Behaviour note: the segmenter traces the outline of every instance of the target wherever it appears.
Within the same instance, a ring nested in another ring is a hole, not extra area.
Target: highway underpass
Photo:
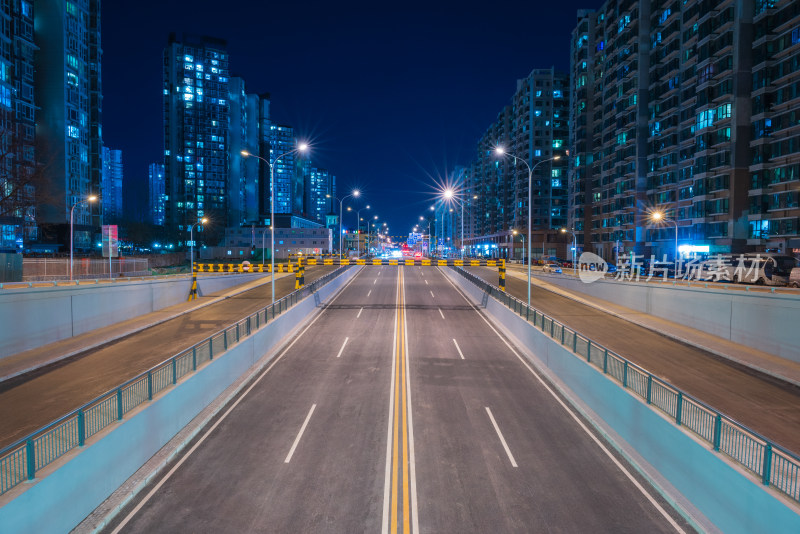
[[[578,532],[693,532],[682,517],[593,431],[450,282],[437,267],[364,267],[341,293],[215,419],[106,527],[105,532]]]

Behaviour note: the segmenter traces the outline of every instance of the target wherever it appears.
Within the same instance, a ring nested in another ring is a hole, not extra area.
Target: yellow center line
[[[405,339],[404,293],[403,289],[404,277],[401,269],[399,276],[398,310],[396,324],[396,334],[395,349],[397,356],[395,360],[395,371],[393,419],[394,433],[392,443],[391,517],[390,524],[390,530],[391,534],[396,534],[401,521],[403,534],[410,534],[411,530],[410,474],[409,449],[408,398],[408,389],[406,369],[406,361],[407,357]],[[402,423],[402,438],[399,428]],[[402,458],[400,443],[402,439]],[[402,491],[402,503],[400,502],[401,496]],[[400,485],[402,479],[402,490]]]
[[[403,471],[402,475],[403,483],[403,528],[404,534],[409,534],[411,521],[410,512],[409,487],[409,477],[408,436],[407,407],[407,390],[408,386],[406,376],[406,361],[405,331],[406,327],[404,309],[404,291],[402,291],[400,309],[398,314],[401,318],[401,329],[399,333],[402,348],[401,357],[401,364],[403,376],[402,402],[403,426]],[[403,274],[401,270],[401,281],[403,278]]]

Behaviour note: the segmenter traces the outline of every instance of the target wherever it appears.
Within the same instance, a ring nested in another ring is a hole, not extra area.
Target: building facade
[[[162,226],[165,224],[165,181],[164,164],[153,163],[148,166],[148,205],[150,216],[150,221],[153,225]]]
[[[675,2],[610,0],[597,11],[580,11],[571,46],[570,216],[581,249],[592,251],[613,262],[621,252],[673,257],[680,253],[734,253],[792,248],[798,237],[797,182],[798,144],[794,142],[790,116],[796,106],[800,30],[795,31],[799,7],[788,1],[737,2],[725,0]]]
[[[62,224],[69,221],[70,210],[74,205],[75,239],[76,249],[91,246],[92,228],[100,225],[100,203],[86,203],[87,196],[100,194],[102,170],[102,147],[101,124],[102,112],[101,81],[101,17],[99,0],[55,0],[37,3],[34,18],[34,42],[38,48],[35,54],[34,99],[38,114],[36,118],[37,160],[43,164],[47,191],[36,219],[41,223]]]
[[[103,224],[118,224],[123,218],[123,172],[122,151],[110,149],[107,146],[102,148],[103,161],[100,199],[102,210]]]
[[[185,36],[179,41],[173,34],[164,53],[163,101],[164,119],[165,209],[165,226],[188,237],[190,227],[203,218],[210,220],[197,233],[199,242],[215,242],[223,237],[223,230],[228,219],[229,199],[228,177],[229,169],[230,80],[228,72],[228,55],[225,41],[208,37]]]
[[[42,175],[35,163],[35,131],[36,109],[34,95],[34,51],[34,8],[32,0],[16,0],[0,4],[0,22],[4,31],[0,33],[0,250],[17,250],[22,243],[37,239],[35,197],[37,186],[45,185],[38,178]]]
[[[465,243],[468,254],[501,256],[508,258],[523,258],[521,239],[514,237],[514,231],[525,234],[533,246],[532,257],[563,253],[564,240],[560,230],[568,225],[567,162],[566,154],[569,130],[569,76],[552,69],[535,69],[526,78],[519,80],[510,105],[504,107],[479,141],[475,159],[464,172],[465,229]],[[530,197],[531,237],[527,236]],[[499,156],[493,150],[501,146],[507,155]]]

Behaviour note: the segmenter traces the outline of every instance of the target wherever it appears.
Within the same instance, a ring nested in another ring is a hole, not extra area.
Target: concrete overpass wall
[[[360,270],[352,267],[319,290],[316,295],[308,297],[209,363],[204,367],[138,410],[132,412],[120,423],[101,433],[99,439],[65,456],[66,462],[58,461],[40,471],[36,481],[21,486],[21,492],[0,508],[0,524],[3,532],[44,534],[69,532],[107,498],[196,416],[255,364],[265,367],[275,355],[263,358],[291,333],[302,327],[317,306],[327,301]]]
[[[688,287],[655,282],[643,283],[602,280],[587,284],[572,276],[537,274],[537,277],[549,283],[580,294],[601,299],[680,324],[800,363],[800,346],[798,342],[797,323],[800,316],[800,296],[787,293],[773,293],[745,290],[743,286],[737,286],[736,290],[693,285]]]
[[[183,302],[187,299],[192,281],[187,277],[84,285],[0,290],[0,358],[38,347],[152,312]],[[198,277],[198,291],[200,295],[206,295],[250,281],[259,274],[233,274],[235,275],[204,276]]]
[[[582,413],[597,416],[594,422],[602,434],[609,435],[619,451],[640,467],[642,473],[664,489],[670,500],[689,503],[689,516],[703,528],[709,520],[718,531],[734,534],[748,534],[756,532],[800,532],[800,516],[795,505],[790,506],[774,491],[758,483],[741,468],[728,461],[617,384],[493,298],[489,298],[485,310],[495,321],[532,353],[531,363],[559,386],[566,386],[568,391],[561,390]],[[483,292],[452,270],[445,271],[478,306],[482,302]],[[664,480],[670,488],[663,488],[659,480]],[[636,453],[633,458],[626,450]]]

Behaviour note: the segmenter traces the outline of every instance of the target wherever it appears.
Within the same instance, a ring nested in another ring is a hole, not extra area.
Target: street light
[[[574,274],[576,270],[576,259],[577,245],[576,236],[573,230],[564,228],[560,230],[562,234],[568,232],[572,235],[573,241],[572,254],[573,272]]]
[[[523,256],[524,258],[525,246],[525,235],[517,230],[512,230],[512,234],[515,235],[519,234],[520,235],[522,239],[523,251]]]
[[[342,254],[342,243],[343,239],[342,235],[343,205],[343,201],[351,196],[357,198],[360,196],[360,192],[358,189],[354,189],[350,194],[346,195],[340,199],[337,197],[326,194],[326,198],[332,198],[339,201],[340,205],[339,216],[340,221],[339,238],[340,243],[339,252],[339,257],[341,260]]]
[[[357,226],[358,234],[357,232],[358,238],[358,253],[360,257],[360,255],[360,222],[361,222],[360,213],[361,210],[365,209],[369,210],[371,205],[367,205],[357,210]]]
[[[73,279],[73,252],[74,238],[73,240],[74,233],[73,229],[74,211],[75,207],[81,204],[86,203],[93,203],[99,198],[95,195],[91,195],[86,198],[79,200],[73,204],[70,210],[70,270],[69,268],[70,276],[70,281],[74,280]]]
[[[193,231],[194,227],[203,224],[207,223],[208,219],[207,218],[203,218],[198,221],[190,226],[190,261],[191,273],[194,274],[194,263],[193,250],[194,246]]]
[[[672,222],[675,226],[675,261],[677,266],[678,257],[679,253],[678,246],[678,225],[676,220],[672,219],[667,219],[665,213],[662,211],[655,211],[650,214],[649,218],[651,222],[657,223],[666,222]]]
[[[274,168],[278,161],[283,157],[296,152],[303,153],[307,151],[309,147],[307,143],[301,142],[295,148],[277,156],[271,162],[260,156],[250,153],[246,150],[241,150],[241,155],[245,157],[254,157],[268,164],[270,173],[270,217],[271,239],[271,282],[272,302],[274,305],[275,299],[275,252],[274,231],[276,226],[275,219],[275,198],[274,175]]]
[[[532,174],[536,167],[542,163],[553,161],[560,159],[561,155],[555,155],[554,157],[539,161],[531,168],[526,160],[517,158],[515,155],[507,153],[503,147],[499,146],[494,150],[498,156],[507,155],[512,156],[515,166],[518,161],[522,161],[528,169],[528,229],[528,250],[527,254],[528,272],[528,300],[527,304],[530,308],[531,278],[531,230],[532,208],[531,204],[532,188]]]

